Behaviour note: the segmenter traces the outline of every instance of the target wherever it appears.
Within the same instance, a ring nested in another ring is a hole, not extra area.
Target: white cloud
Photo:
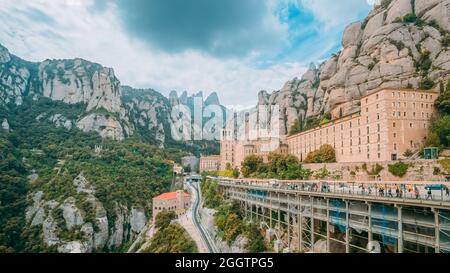
[[[333,0],[297,0],[304,8],[312,12],[318,21],[324,23],[324,28],[327,29],[347,24],[358,19],[361,14],[361,12],[365,12],[370,6],[367,0],[348,0],[344,1],[340,0],[339,1]]]
[[[310,27],[317,28],[319,35],[308,45],[303,44],[298,49],[294,49],[280,61],[273,62],[271,56],[261,56],[257,51],[242,59],[232,59],[216,58],[198,51],[186,51],[182,53],[170,54],[149,47],[138,39],[131,37],[122,26],[113,9],[102,12],[91,12],[93,0],[64,0],[58,1],[32,0],[1,0],[0,11],[0,42],[14,54],[27,60],[40,61],[48,58],[67,59],[78,57],[114,68],[116,74],[123,84],[141,88],[152,88],[166,95],[172,90],[194,92],[202,91],[206,94],[217,91],[223,104],[242,107],[256,103],[259,90],[273,91],[281,88],[284,83],[294,77],[300,77],[306,69],[304,64],[321,58],[339,43],[339,33],[345,24],[358,19],[368,8],[366,0],[348,0],[344,1],[326,0],[268,0],[271,8],[276,11],[277,5],[289,2],[298,4],[300,8],[305,8],[314,15],[315,23]],[[29,16],[31,10],[38,10],[53,20],[39,20]],[[276,17],[270,16],[268,24],[282,26],[272,20]],[[258,67],[259,63],[271,64],[270,66]],[[283,10],[279,10],[278,16],[282,16]],[[292,30],[292,35],[301,30]],[[283,35],[287,35],[283,29]]]
[[[123,84],[144,88],[153,88],[166,95],[172,90],[182,91],[186,90],[191,93],[202,91],[207,94],[214,91],[218,92],[222,103],[233,105],[246,105],[255,103],[260,90],[272,91],[280,88],[288,80],[296,76],[300,76],[306,69],[299,63],[295,62],[278,64],[268,68],[260,69],[254,67],[250,59],[236,60],[227,60],[219,59],[193,51],[176,54],[168,54],[158,51],[149,50],[147,46],[136,40],[130,38],[121,27],[113,11],[102,13],[95,13],[89,12],[90,2],[77,0],[53,1],[3,0],[0,9],[0,42],[14,54],[27,60],[36,61],[41,61],[48,58],[53,59],[67,59],[78,57],[114,68],[116,74]],[[55,20],[55,26],[33,21],[24,14],[30,7],[40,10]]]

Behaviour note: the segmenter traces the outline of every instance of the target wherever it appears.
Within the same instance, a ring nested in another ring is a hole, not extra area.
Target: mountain
[[[127,86],[121,86],[119,79],[115,75],[113,69],[104,67],[99,64],[80,59],[64,60],[48,60],[38,63],[27,62],[9,53],[7,49],[0,45],[0,107],[9,110],[21,105],[26,98],[30,98],[34,101],[45,98],[71,105],[76,105],[80,110],[79,115],[70,119],[59,112],[52,116],[48,116],[43,112],[39,119],[50,119],[56,126],[63,125],[68,129],[75,127],[85,132],[97,132],[100,136],[120,140],[137,134],[151,143],[163,147],[166,142],[172,142],[170,131],[171,115],[172,107],[181,103],[187,105],[193,113],[194,105],[194,98],[199,98],[204,105],[218,104],[225,111],[224,107],[220,105],[217,94],[213,93],[204,102],[202,92],[189,97],[185,91],[179,98],[175,91],[168,99],[153,89],[137,89]]]
[[[171,136],[171,110],[182,101],[193,111],[195,98],[200,98],[202,104],[220,104],[217,95],[209,98],[204,103],[202,94],[190,96],[186,93],[179,97],[168,99],[153,89],[137,89],[122,85],[112,69],[82,59],[62,60],[46,60],[42,62],[28,62],[12,54],[0,44],[0,244],[0,252],[123,252],[143,230],[151,216],[151,201],[154,196],[170,190],[172,182],[172,161],[181,163],[181,157],[191,154],[218,154],[218,142],[212,141],[176,142]]]
[[[316,124],[324,117],[331,118],[356,112],[360,110],[359,99],[377,89],[385,87],[398,88],[413,88],[432,89],[442,91],[450,77],[450,24],[449,20],[450,8],[450,0],[383,0],[380,5],[376,5],[364,21],[353,23],[346,27],[342,39],[342,50],[318,66],[313,65],[300,79],[296,78],[286,83],[281,89],[270,94],[265,91],[261,91],[258,98],[258,105],[266,105],[279,104],[283,121],[281,128],[281,134],[287,134],[292,126],[299,120],[303,128],[311,124]]]

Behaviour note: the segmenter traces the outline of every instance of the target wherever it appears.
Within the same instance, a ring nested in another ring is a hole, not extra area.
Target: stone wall
[[[443,168],[437,160],[413,160],[411,161],[401,161],[410,165],[407,173],[404,177],[400,178],[393,175],[388,170],[390,164],[395,164],[395,162],[363,163],[365,162],[357,163],[336,163],[314,164],[304,164],[304,167],[318,173],[321,169],[325,168],[333,175],[341,175],[343,180],[368,181],[372,181],[376,179],[375,177],[369,175],[367,171],[364,168],[364,164],[369,172],[378,164],[384,168],[379,174],[381,180],[386,181],[443,181],[445,180],[443,176],[434,174],[435,168],[439,168],[443,172]],[[332,179],[329,177],[325,179]]]

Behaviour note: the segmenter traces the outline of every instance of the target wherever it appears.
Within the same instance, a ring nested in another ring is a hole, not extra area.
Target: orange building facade
[[[404,154],[408,151],[414,152],[420,149],[423,144],[428,131],[429,123],[434,111],[434,103],[439,94],[429,91],[411,90],[383,89],[361,98],[361,112],[335,120],[322,126],[288,137],[287,142],[289,149],[289,153],[294,155],[303,161],[309,153],[318,149],[325,144],[332,145],[336,152],[337,162],[378,162],[393,161],[405,158]]]
[[[372,162],[384,162],[404,159],[406,151],[417,152],[423,145],[434,110],[434,103],[439,94],[433,91],[429,91],[406,89],[394,89],[384,88],[361,98],[359,112],[343,117],[333,117],[333,121],[318,127],[290,136],[282,136],[277,139],[264,139],[239,141],[228,137],[233,133],[224,130],[221,143],[220,168],[225,169],[228,164],[239,168],[246,156],[253,154],[259,155],[266,159],[268,154],[275,151],[294,155],[303,162],[309,153],[319,149],[323,144],[329,144],[335,148],[337,163]]]
[[[174,211],[178,215],[182,214],[189,208],[190,204],[190,195],[185,192],[180,190],[180,191],[164,193],[158,196],[153,198],[153,220],[155,220],[157,214],[163,211]]]

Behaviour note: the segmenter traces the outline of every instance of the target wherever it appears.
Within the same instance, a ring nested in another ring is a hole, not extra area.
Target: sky
[[[372,0],[131,0],[0,0],[0,43],[9,49],[11,53],[29,61],[42,61],[46,59],[64,59],[81,58],[113,68],[122,84],[138,88],[152,88],[167,96],[173,89],[180,93],[186,91],[190,94],[203,91],[205,97],[212,92],[218,92],[222,104],[246,107],[255,104],[260,90],[271,92],[281,89],[285,82],[303,74],[312,62],[319,64],[341,48],[341,36],[346,25],[355,21],[364,19],[370,10]]]

